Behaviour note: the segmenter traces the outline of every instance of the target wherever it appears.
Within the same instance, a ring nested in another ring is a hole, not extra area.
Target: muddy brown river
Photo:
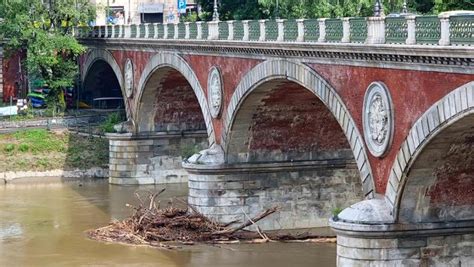
[[[224,245],[217,247],[206,245],[189,246],[178,250],[168,250],[103,243],[87,239],[83,231],[106,225],[111,219],[123,219],[132,212],[124,204],[129,203],[134,204],[134,192],[138,189],[157,191],[163,187],[159,186],[123,187],[110,185],[104,182],[70,183],[19,184],[0,185],[0,266],[158,266],[162,267],[173,266],[244,266],[281,267],[298,266],[336,266],[336,244],[278,243],[247,245]],[[168,185],[166,190],[161,196],[161,201],[165,202],[174,197],[185,197],[187,193],[186,184],[181,185]]]

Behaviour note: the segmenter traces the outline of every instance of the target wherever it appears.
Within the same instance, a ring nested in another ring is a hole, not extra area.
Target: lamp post
[[[218,8],[217,4],[217,0],[214,0],[213,13],[213,21],[218,21],[219,19]]]
[[[408,1],[404,0],[403,5],[402,12],[403,14],[407,14],[408,13],[407,6],[407,2]]]
[[[380,0],[375,0],[374,9],[374,15],[375,17],[379,17],[383,15],[383,8],[381,3]]]

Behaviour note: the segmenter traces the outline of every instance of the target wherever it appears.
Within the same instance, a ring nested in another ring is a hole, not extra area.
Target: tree
[[[261,6],[259,5],[258,0],[218,0],[220,20],[235,20],[256,19],[267,18],[269,15],[264,14]],[[201,20],[212,20],[213,6],[214,0],[197,0],[202,9],[202,13],[200,17]]]
[[[6,48],[7,54],[23,50],[26,54],[26,58],[22,63],[30,76],[44,80],[51,90],[52,99],[51,104],[55,106],[62,106],[59,97],[63,88],[72,86],[79,69],[75,58],[86,50],[71,34],[74,26],[85,25],[95,17],[95,10],[88,0],[2,0],[3,4],[0,9],[0,16],[5,19],[0,25],[0,30],[7,40]]]

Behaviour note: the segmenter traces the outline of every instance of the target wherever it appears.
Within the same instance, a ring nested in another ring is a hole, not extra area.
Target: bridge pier
[[[207,135],[205,131],[195,131],[191,132],[159,132],[147,134],[133,134],[129,133],[121,134],[106,134],[109,141],[109,168],[110,170],[109,183],[114,184],[128,185],[133,184],[152,184],[183,183],[187,182],[188,175],[181,166],[183,158],[189,156],[207,146]]]
[[[259,222],[259,226],[265,230],[292,229],[328,226],[328,219],[334,210],[344,207],[361,200],[363,196],[358,170],[353,160],[313,160],[294,162],[253,163],[243,163],[212,165],[184,163],[184,167],[189,173],[189,193],[188,202],[201,213],[222,222],[228,222],[236,220],[244,221],[268,208],[280,206],[281,210]]]
[[[394,223],[391,214],[391,210],[384,199],[373,199],[360,202],[342,211],[338,217],[331,219],[330,225],[337,234],[337,258],[338,266],[474,266],[474,220],[460,221],[404,223]]]

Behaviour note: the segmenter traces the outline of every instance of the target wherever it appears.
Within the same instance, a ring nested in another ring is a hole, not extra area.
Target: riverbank
[[[96,137],[76,134],[64,129],[60,130],[33,129],[29,129],[0,135],[0,178],[7,182],[20,178],[53,177],[71,178],[75,177],[80,178],[103,178],[108,177],[108,139]]]

